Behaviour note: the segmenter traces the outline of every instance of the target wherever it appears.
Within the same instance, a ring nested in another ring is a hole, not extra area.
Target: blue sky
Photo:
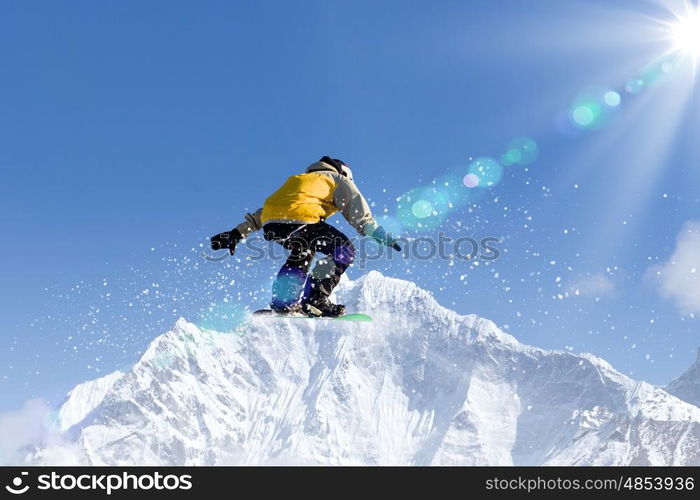
[[[693,221],[699,219],[700,116],[692,60],[686,58],[654,84],[644,71],[670,48],[659,23],[681,9],[681,0],[657,1],[510,0],[457,2],[363,1],[278,2],[151,1],[4,2],[0,8],[0,91],[4,100],[0,117],[0,193],[2,302],[0,320],[0,409],[10,409],[35,396],[54,401],[78,382],[128,366],[157,334],[164,332],[180,316],[202,323],[215,321],[220,304],[262,307],[277,262],[246,262],[246,251],[217,265],[200,258],[209,235],[231,228],[286,178],[327,153],[351,163],[358,184],[380,214],[397,215],[397,198],[448,173],[467,174],[473,158],[500,158],[513,138],[527,137],[537,141],[539,156],[531,165],[508,165],[499,184],[471,191],[472,202],[445,213],[430,230],[401,229],[412,236],[501,237],[501,258],[495,262],[382,259],[366,267],[417,282],[453,310],[489,317],[524,342],[550,348],[594,352],[632,376],[663,385],[692,363],[698,345],[697,277],[682,274],[694,265]],[[615,90],[622,100],[598,126],[572,126],[572,114],[585,99]],[[641,90],[628,86],[640,77],[646,83]]]

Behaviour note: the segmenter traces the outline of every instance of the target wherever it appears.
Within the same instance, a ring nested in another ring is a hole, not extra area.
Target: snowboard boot
[[[303,311],[307,316],[324,317],[339,317],[345,314],[345,306],[340,304],[334,304],[326,297],[315,298],[310,299],[303,304]]]
[[[303,308],[301,304],[286,305],[282,306],[270,304],[271,309],[274,314],[281,315],[306,315]]]
[[[337,280],[329,279],[320,280],[312,279],[310,295],[302,300],[302,308],[304,313],[309,316],[324,317],[337,317],[342,316],[345,312],[345,306],[340,304],[335,304],[329,300],[329,296]]]

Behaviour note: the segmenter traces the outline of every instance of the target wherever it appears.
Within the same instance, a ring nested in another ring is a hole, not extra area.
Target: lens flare
[[[628,81],[624,89],[629,93],[633,95],[639,94],[643,89],[645,84],[644,80],[639,78],[635,78]]]
[[[470,173],[466,175],[465,175],[463,179],[463,183],[466,187],[470,188],[474,188],[478,186],[479,184],[479,178],[476,174]]]
[[[223,303],[211,304],[207,312],[204,313],[197,323],[199,327],[206,329],[224,332],[231,331],[242,322],[245,316],[246,312],[244,307],[234,302],[225,302]]]
[[[412,211],[413,215],[419,219],[423,219],[429,217],[433,212],[433,208],[431,203],[425,200],[419,200],[412,204]]]
[[[520,137],[511,141],[508,146],[508,150],[505,155],[506,159],[512,164],[522,165],[528,165],[534,162],[538,156],[539,150],[537,143],[532,139],[525,137]]]
[[[503,168],[499,162],[492,158],[488,157],[481,157],[472,162],[469,166],[469,174],[473,174],[477,176],[479,180],[479,187],[491,187],[499,183],[502,178],[503,172]]]
[[[447,197],[434,186],[416,188],[404,194],[397,199],[397,211],[396,216],[401,225],[408,230],[424,230],[433,228],[438,226],[443,222],[447,212]]]
[[[470,198],[470,193],[464,189],[464,174],[465,166],[461,166],[455,173],[448,174],[436,179],[433,183],[432,190],[436,194],[428,198],[438,210],[445,209],[453,210],[468,202]]]
[[[596,118],[596,114],[595,110],[592,106],[588,105],[582,105],[575,107],[572,113],[572,118],[575,124],[581,127],[588,127],[593,124]]]
[[[656,86],[667,82],[679,65],[682,60],[681,54],[677,51],[655,61],[644,68],[639,75],[637,79],[630,81],[629,85],[633,94],[638,93],[644,87]]]
[[[621,102],[621,97],[619,93],[615,91],[609,91],[604,94],[603,98],[603,102],[609,107],[613,108],[619,106]]]
[[[517,149],[509,149],[501,158],[502,165],[506,166],[510,166],[517,163],[521,161],[522,157],[522,153]]]
[[[382,215],[377,217],[377,221],[380,225],[384,227],[387,232],[394,235],[401,234],[403,230],[403,227],[400,221],[396,218],[389,215]]]
[[[684,18],[680,19],[671,26],[670,33],[671,38],[674,44],[675,49],[692,55],[695,57],[700,57],[700,8],[690,12]]]

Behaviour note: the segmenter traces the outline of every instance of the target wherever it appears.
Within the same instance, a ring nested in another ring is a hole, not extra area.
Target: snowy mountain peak
[[[670,393],[687,402],[700,407],[700,347],[697,352],[696,361],[680,376],[669,384],[666,389]]]
[[[413,282],[394,278],[386,277],[379,272],[373,270],[354,281],[344,280],[333,294],[338,301],[347,305],[349,311],[368,312],[375,316],[388,318],[392,321],[403,315],[421,315],[425,317],[440,318],[447,322],[459,319],[466,322],[470,327],[459,331],[463,333],[477,336],[473,340],[484,340],[488,338],[510,345],[524,347],[512,336],[503,332],[491,321],[474,315],[462,316],[440,305],[431,293],[419,287]]]
[[[68,394],[66,398],[60,407],[54,424],[61,431],[65,431],[82,420],[96,407],[102,402],[106,394],[112,387],[123,375],[119,370],[97,379],[82,383],[73,388]]]
[[[630,464],[700,464],[700,408],[681,401],[659,388],[627,378],[596,356],[545,350],[523,345],[489,321],[473,315],[462,316],[439,305],[431,294],[412,283],[371,272],[356,281],[343,281],[335,293],[351,312],[368,312],[375,321],[366,323],[321,320],[250,317],[226,334],[202,329],[180,318],[171,330],[155,339],[130,371],[116,378],[96,406],[84,404],[84,415],[63,437],[77,451],[81,464],[220,464],[243,463],[378,464],[464,464],[468,465],[555,464],[625,465]],[[35,451],[28,459],[34,463],[55,463],[63,453],[58,445],[49,445]]]

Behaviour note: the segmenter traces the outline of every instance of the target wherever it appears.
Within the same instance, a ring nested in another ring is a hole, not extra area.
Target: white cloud
[[[22,462],[22,449],[40,442],[46,435],[44,420],[50,409],[42,400],[33,399],[26,402],[21,410],[0,413],[0,465],[18,464]]]
[[[63,436],[56,429],[52,420],[55,416],[55,412],[41,399],[32,399],[25,402],[23,407],[19,410],[0,413],[0,465],[18,465],[26,463],[54,465],[83,465],[83,457],[77,444],[64,440]]]
[[[569,293],[578,296],[602,297],[614,295],[615,289],[615,285],[609,276],[601,272],[596,274],[580,278],[571,283],[569,287]]]
[[[672,299],[683,313],[687,314],[700,313],[700,221],[691,221],[686,223],[677,238],[676,246],[673,253],[668,261],[651,269],[658,282],[660,293],[664,296]]]

